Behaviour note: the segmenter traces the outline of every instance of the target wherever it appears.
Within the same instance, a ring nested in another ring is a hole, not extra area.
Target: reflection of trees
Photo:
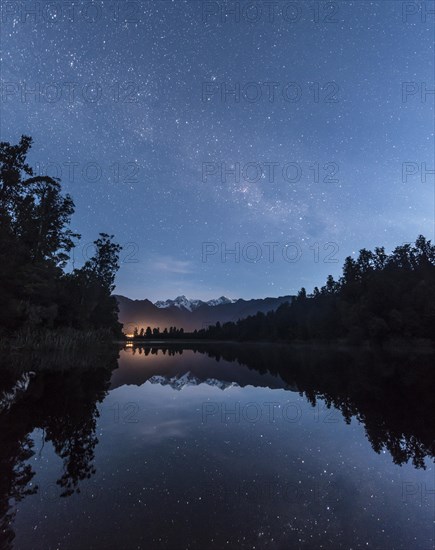
[[[21,441],[8,440],[2,436],[2,447],[0,451],[0,469],[1,473],[0,482],[0,547],[5,549],[10,548],[15,535],[13,531],[10,527],[15,518],[16,510],[8,505],[11,498],[16,502],[20,501],[26,496],[36,493],[38,487],[29,488],[29,484],[34,476],[31,466],[24,463],[32,457],[34,453],[32,449],[33,443],[29,436],[24,436]],[[0,429],[4,428],[0,422]]]
[[[111,371],[107,369],[93,369],[83,372],[80,377],[73,371],[69,371],[67,375],[62,375],[61,381],[49,376],[47,384],[49,392],[55,396],[53,401],[44,412],[46,422],[44,426],[46,432],[45,441],[51,441],[57,454],[63,461],[63,474],[57,482],[62,489],[61,496],[67,496],[80,491],[79,486],[80,481],[91,477],[95,471],[93,464],[94,450],[98,442],[95,432],[98,415],[97,403],[102,401],[106,394],[106,389],[109,383]],[[60,381],[61,387],[57,387]]]
[[[167,346],[163,346],[155,347],[155,345],[151,345],[143,342],[134,343],[133,348],[124,347],[124,350],[130,349],[133,356],[137,353],[140,355],[144,354],[146,356],[153,355],[157,355],[161,354],[170,356],[181,355],[183,354],[183,349],[192,349],[187,346],[183,346],[183,343]]]
[[[104,399],[110,380],[111,372],[116,366],[116,353],[99,359],[100,363],[73,369],[40,371],[32,381],[25,395],[8,411],[0,416],[0,507],[0,547],[11,548],[14,535],[12,524],[16,513],[14,505],[26,496],[38,492],[38,487],[29,488],[29,484],[35,474],[28,461],[34,455],[33,444],[29,434],[37,428],[43,429],[44,442],[51,441],[56,452],[63,461],[63,473],[57,483],[61,488],[61,496],[68,496],[79,490],[80,481],[91,477],[95,470],[93,463],[95,448],[98,442],[95,432],[98,415],[97,403]]]
[[[364,425],[367,437],[374,451],[379,453],[384,449],[388,450],[396,464],[403,464],[411,460],[415,467],[424,467],[424,458],[435,457],[435,426],[432,413],[435,409],[435,372],[433,368],[433,355],[375,353],[359,350],[352,352],[307,348],[303,350],[274,346],[274,351],[268,352],[266,346],[241,346],[238,351],[232,347],[227,351],[221,346],[216,352],[210,351],[211,356],[221,356],[225,359],[242,362],[252,368],[263,371],[267,369],[277,374],[292,387],[297,387],[312,405],[316,406],[318,398],[324,400],[327,406],[338,408],[347,423],[354,417]]]
[[[372,356],[368,354],[364,357],[358,356],[335,357],[335,371],[331,377],[326,376],[330,366],[325,364],[321,377],[317,373],[320,369],[313,365],[303,383],[317,392],[317,397],[322,398],[342,412],[348,423],[352,416],[360,421],[365,428],[366,434],[375,452],[379,453],[384,449],[388,450],[396,464],[400,465],[410,461],[418,468],[424,468],[425,457],[435,457],[435,427],[432,418],[435,408],[433,356],[395,356]]]
[[[293,347],[276,344],[201,343],[197,344],[172,343],[159,351],[171,355],[182,353],[183,348],[206,354],[217,361],[221,359],[247,366],[261,373],[270,372],[279,376],[292,388],[297,388],[315,408],[319,399],[324,400],[327,406],[337,408],[348,424],[353,417],[362,423],[374,451],[378,453],[385,449],[389,451],[395,463],[400,465],[412,460],[415,467],[424,467],[424,458],[435,457],[435,424],[432,419],[435,408],[435,372],[433,368],[434,355],[413,353],[390,354],[385,352],[358,349],[342,351],[333,348]],[[151,345],[143,344],[145,356],[150,352]]]

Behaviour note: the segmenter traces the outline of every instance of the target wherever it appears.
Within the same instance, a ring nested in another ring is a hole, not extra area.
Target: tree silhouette
[[[120,246],[112,242],[113,237],[102,232],[95,242],[95,253],[81,269],[76,269],[71,273],[63,272],[70,253],[80,236],[69,228],[71,217],[74,212],[74,204],[70,195],[62,195],[60,180],[45,176],[35,176],[25,160],[32,145],[32,138],[23,135],[17,146],[6,142],[0,142],[0,284],[2,291],[0,298],[0,333],[10,334],[20,328],[29,328],[31,332],[40,329],[53,329],[63,327],[82,329],[106,328],[119,335],[121,327],[117,321],[117,302],[111,296],[114,286],[115,274],[119,267]]]
[[[200,337],[213,339],[264,340],[294,340],[345,339],[355,343],[367,340],[379,344],[392,339],[418,339],[435,340],[435,246],[420,234],[414,245],[406,244],[395,248],[391,254],[386,254],[384,248],[375,248],[374,252],[362,249],[357,258],[347,257],[344,263],[342,277],[337,281],[330,275],[321,290],[316,287],[310,296],[303,287],[290,305],[282,304],[277,310],[266,315],[258,314],[234,323],[217,324],[199,332]]]

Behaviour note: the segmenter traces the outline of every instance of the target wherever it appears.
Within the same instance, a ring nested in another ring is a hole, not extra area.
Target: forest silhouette
[[[337,282],[330,274],[323,288],[314,288],[313,294],[308,294],[303,287],[292,302],[280,305],[277,309],[266,314],[261,312],[236,322],[219,323],[197,333],[199,338],[226,340],[265,340],[269,341],[344,340],[357,345],[367,341],[379,344],[389,341],[435,341],[435,246],[421,234],[414,244],[404,244],[395,248],[391,254],[386,253],[384,247],[378,247],[373,251],[362,249],[357,258],[347,257],[344,263],[342,275]]]
[[[35,335],[44,330],[99,331],[109,336],[119,335],[122,329],[117,319],[117,303],[111,294],[114,288],[115,275],[119,267],[120,246],[112,241],[113,236],[103,233],[94,241],[95,253],[82,267],[67,271],[67,263],[80,235],[70,228],[71,218],[74,212],[74,202],[68,194],[63,195],[60,180],[46,176],[35,176],[26,159],[32,144],[32,138],[23,135],[16,146],[6,142],[0,142],[0,265],[0,337],[7,338],[16,333]]]

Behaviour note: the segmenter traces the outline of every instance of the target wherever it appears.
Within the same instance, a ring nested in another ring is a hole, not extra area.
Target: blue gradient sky
[[[388,250],[421,234],[434,238],[434,175],[421,178],[422,169],[434,170],[434,94],[423,94],[434,86],[434,3],[403,3],[398,1],[309,3],[276,2],[272,18],[268,2],[153,1],[149,2],[72,2],[39,2],[41,12],[32,15],[36,2],[5,2],[2,8],[1,140],[15,142],[23,132],[34,137],[31,165],[60,177],[77,204],[72,226],[84,236],[76,252],[76,266],[91,249],[87,245],[102,231],[113,233],[124,247],[116,292],[135,298],[166,299],[183,293],[192,298],[277,296],[322,284],[329,273],[339,276],[344,258],[364,247],[385,245]],[[241,177],[221,176],[221,169],[240,165]],[[240,261],[230,254],[222,259],[222,250],[234,248],[240,242]],[[240,87],[240,98],[220,92]],[[216,243],[206,249],[215,253],[204,257],[204,243]],[[403,162],[408,164],[409,177],[403,177]],[[281,171],[292,162],[286,177]]]

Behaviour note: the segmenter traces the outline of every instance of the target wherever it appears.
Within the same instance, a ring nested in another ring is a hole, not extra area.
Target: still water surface
[[[0,506],[2,547],[21,549],[202,549],[225,548],[280,549],[429,549],[434,547],[434,452],[433,387],[427,377],[430,361],[362,358],[338,353],[313,352],[294,354],[262,346],[188,349],[160,348],[123,348],[111,364],[56,372],[37,370],[26,383],[21,372],[21,387],[10,377],[3,389],[3,410],[0,416],[1,464]]]

